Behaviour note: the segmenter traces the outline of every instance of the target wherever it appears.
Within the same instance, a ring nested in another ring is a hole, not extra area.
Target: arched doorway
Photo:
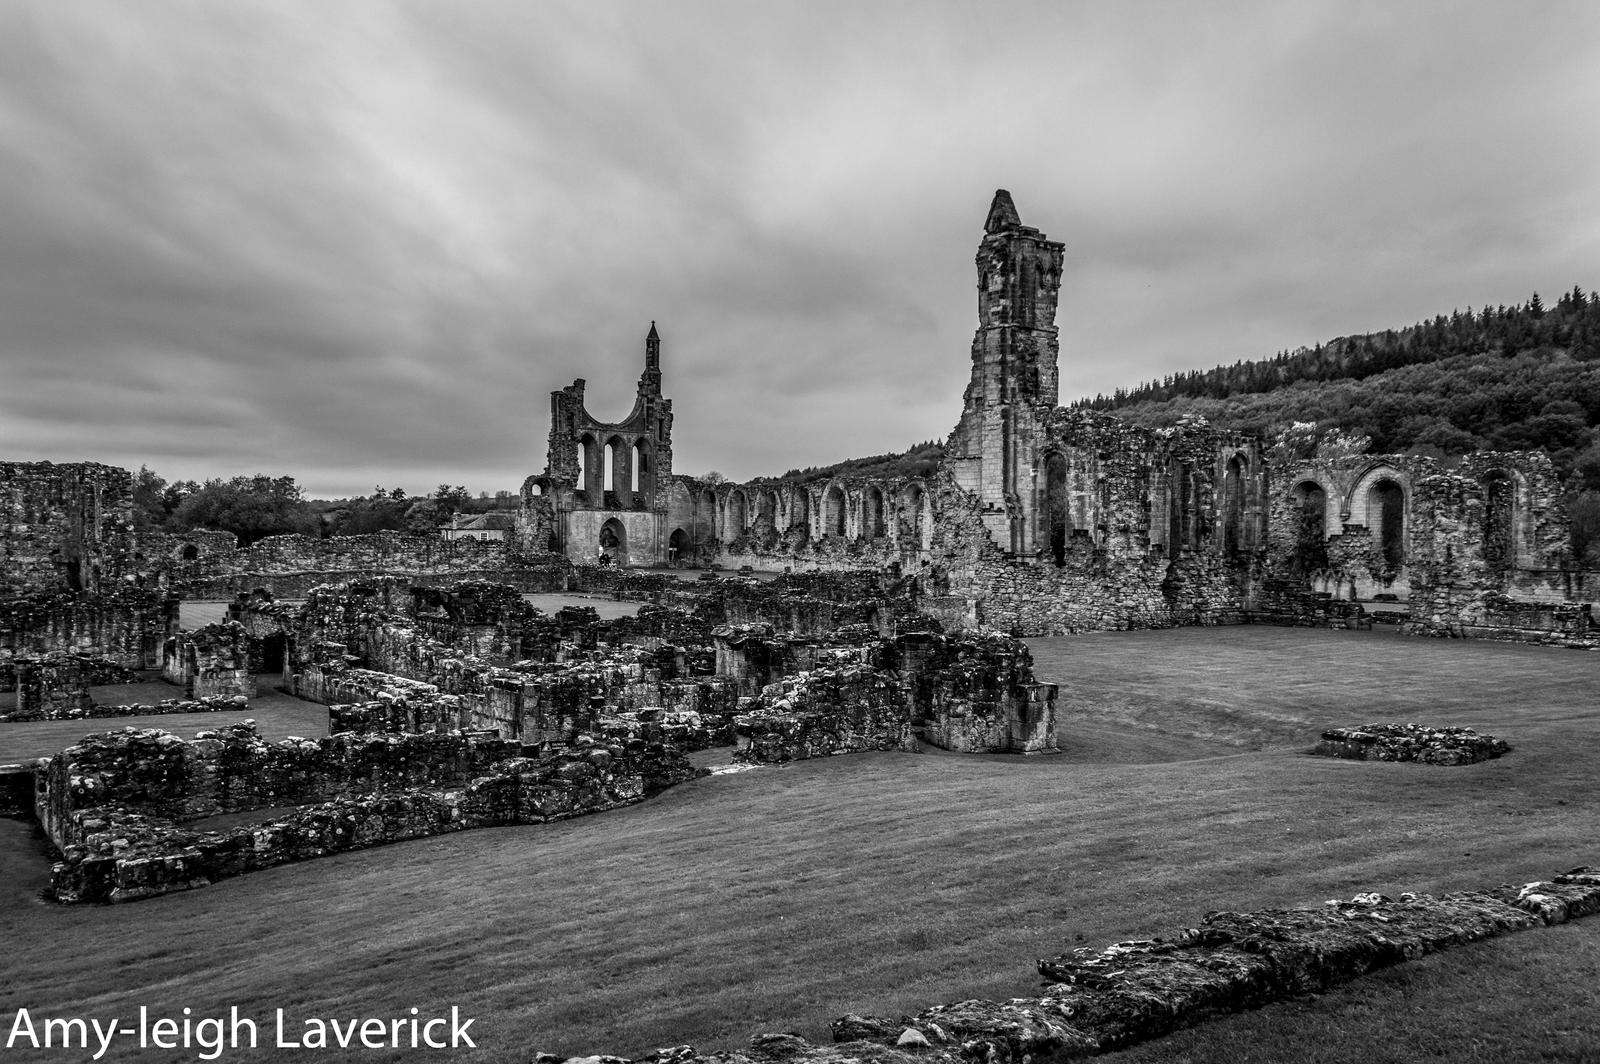
[[[1306,480],[1295,485],[1291,493],[1294,528],[1294,562],[1302,572],[1322,571],[1328,567],[1326,522],[1327,498],[1325,490],[1316,481]]]
[[[1396,572],[1405,564],[1404,490],[1394,480],[1382,479],[1373,485],[1369,494],[1368,511],[1380,544],[1385,567],[1391,574]]]
[[[626,527],[616,518],[610,518],[601,527],[598,542],[598,563],[602,565],[613,565],[619,567],[625,567],[629,565]]]
[[[682,528],[676,528],[670,535],[668,543],[668,566],[676,567],[687,562],[691,551],[691,540]]]

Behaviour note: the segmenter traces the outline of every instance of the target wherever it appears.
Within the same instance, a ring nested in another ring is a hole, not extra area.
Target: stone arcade
[[[1549,460],[1541,453],[1476,453],[1453,469],[1419,455],[1365,455],[1359,442],[1299,424],[1270,441],[1213,428],[1197,419],[1157,430],[1138,428],[1110,415],[1059,407],[1057,308],[1065,246],[1022,222],[1010,195],[1001,189],[990,205],[976,259],[979,322],[971,347],[971,378],[940,469],[928,477],[835,477],[815,483],[783,478],[715,484],[671,473],[670,402],[661,397],[660,339],[652,322],[634,412],[616,426],[597,422],[583,410],[584,381],[554,394],[547,469],[523,485],[522,527],[553,530],[549,539],[576,562],[838,570],[887,566],[917,577],[924,604],[947,628],[984,627],[1028,635],[1257,620],[1342,626],[1389,619],[1419,632],[1585,644],[1594,637],[1590,613],[1597,578],[1568,564],[1568,525]]]

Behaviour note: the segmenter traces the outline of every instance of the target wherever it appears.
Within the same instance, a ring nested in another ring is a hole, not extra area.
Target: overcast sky
[[[424,493],[443,481],[493,493],[544,469],[550,392],[586,377],[591,414],[617,420],[630,409],[652,318],[663,336],[664,392],[674,401],[676,472],[748,478],[944,438],[958,417],[976,319],[974,255],[993,190],[1009,188],[1024,221],[1067,245],[1060,314],[1063,402],[1182,369],[1232,362],[1463,308],[1600,285],[1600,4],[1246,3],[489,3],[0,1],[0,459],[147,464],[170,480],[261,472],[292,475],[314,496],[365,494],[376,484]]]

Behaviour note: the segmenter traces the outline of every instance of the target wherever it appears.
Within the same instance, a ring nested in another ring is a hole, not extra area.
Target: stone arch
[[[906,485],[902,490],[900,496],[899,533],[901,551],[919,552],[931,550],[931,501],[921,484],[913,482]]]
[[[1321,483],[1312,478],[1303,478],[1294,484],[1289,493],[1293,534],[1293,556],[1296,563],[1303,571],[1327,569],[1327,493]]]
[[[842,486],[834,481],[825,489],[822,499],[822,532],[824,536],[845,536],[846,526],[847,500]]]
[[[765,518],[777,526],[778,498],[776,491],[771,489],[757,490],[755,509],[756,509],[755,520],[760,521]]]
[[[604,468],[603,489],[620,503],[625,503],[631,496],[628,486],[629,478],[628,444],[620,435],[613,435],[606,440],[604,446]]]
[[[675,529],[669,534],[668,545],[668,565],[675,567],[684,563],[692,553],[693,539],[680,527]]]
[[[579,439],[577,445],[578,474],[577,490],[593,498],[600,481],[597,458],[598,446],[595,436],[586,432]]]
[[[862,508],[861,531],[862,539],[877,539],[886,535],[885,512],[885,504],[882,490],[876,485],[869,484],[862,490],[861,503]]]
[[[747,513],[747,501],[744,491],[736,488],[728,491],[724,503],[724,515],[725,540],[735,539],[744,534],[748,526]]]
[[[1198,507],[1197,502],[1198,488],[1192,462],[1180,461],[1172,480],[1169,511],[1169,542],[1174,555],[1180,550],[1198,547]]]
[[[641,438],[634,441],[630,453],[630,491],[637,497],[648,499],[653,498],[655,488],[652,449],[649,441]]]
[[[1380,548],[1386,569],[1392,573],[1405,564],[1406,552],[1405,492],[1397,480],[1386,477],[1375,481],[1368,491],[1367,504],[1370,526]]]
[[[695,543],[702,543],[709,539],[717,538],[717,514],[718,510],[715,492],[709,488],[705,488],[696,493],[692,517],[693,539]]]
[[[1248,545],[1245,523],[1246,466],[1242,455],[1234,454],[1225,464],[1223,476],[1221,510],[1224,554],[1234,556],[1246,549]]]
[[[1502,468],[1492,468],[1481,473],[1478,479],[1483,491],[1483,558],[1486,565],[1495,570],[1505,570],[1517,567],[1521,551],[1518,521],[1519,481],[1515,474]]]
[[[808,536],[811,532],[810,524],[811,510],[808,490],[802,485],[790,487],[788,497],[789,508],[788,517],[788,528],[802,528]]]
[[[1391,575],[1397,572],[1406,562],[1406,538],[1409,530],[1407,513],[1410,497],[1409,479],[1393,466],[1381,463],[1369,467],[1352,487],[1346,502],[1347,522],[1367,529],[1381,555],[1384,567]]]
[[[603,564],[610,564],[619,567],[629,566],[627,535],[627,529],[619,519],[612,517],[602,524],[598,537],[598,555]]]
[[[1051,558],[1058,567],[1065,564],[1067,543],[1072,532],[1071,503],[1068,487],[1068,464],[1065,455],[1059,452],[1051,452],[1045,457],[1044,502],[1043,509],[1045,516],[1045,545]]]

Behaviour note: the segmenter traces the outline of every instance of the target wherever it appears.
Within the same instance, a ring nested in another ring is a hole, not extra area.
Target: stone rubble
[[[1600,912],[1600,870],[1586,866],[1535,884],[1432,896],[1404,893],[1397,901],[1372,892],[1317,908],[1208,913],[1199,924],[1168,937],[1117,943],[1099,951],[1079,949],[1036,965],[1047,984],[1039,995],[1000,1002],[975,999],[930,1007],[915,1015],[898,1018],[848,1015],[831,1022],[833,1046],[818,1046],[792,1034],[757,1034],[746,1052],[699,1053],[687,1045],[660,1050],[639,1058],[535,1056],[539,1064],[571,1064],[595,1060],[622,1064],[845,1064],[848,1060],[884,1064],[1013,1064],[1080,1059],[1115,1051],[1215,1017],[1322,990],[1371,972],[1443,949]]]
[[[1455,727],[1434,728],[1414,723],[1373,723],[1354,729],[1336,728],[1323,732],[1313,754],[1359,760],[1410,762],[1448,766],[1471,764],[1500,757],[1512,749],[1508,742],[1493,736],[1481,735],[1469,728]]]

